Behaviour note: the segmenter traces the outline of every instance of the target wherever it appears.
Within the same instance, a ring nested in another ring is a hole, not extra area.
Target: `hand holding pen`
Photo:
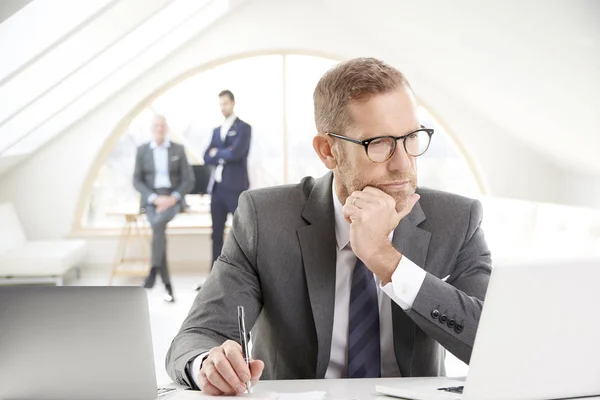
[[[251,360],[246,346],[246,353],[245,353],[239,341],[228,340],[220,346],[212,348],[202,363],[199,379],[199,387],[202,392],[211,395],[236,395],[250,390],[258,381],[264,369],[264,363],[260,360]],[[248,334],[246,331],[246,345],[248,341]],[[245,332],[245,320],[242,328]],[[238,310],[238,326],[240,313]]]
[[[240,340],[240,344],[242,349],[242,353],[246,364],[250,370],[250,358],[248,346],[249,337],[249,333],[247,333],[245,326],[245,315],[243,306],[237,306],[238,316],[238,324]],[[252,394],[252,385],[250,379],[246,382],[247,392]]]

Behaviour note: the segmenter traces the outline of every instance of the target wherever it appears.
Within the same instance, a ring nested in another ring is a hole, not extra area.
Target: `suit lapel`
[[[392,243],[394,247],[400,251],[405,256],[420,267],[424,268],[430,239],[431,233],[418,227],[426,218],[426,217],[419,202],[417,202],[407,217],[403,219],[395,230]]]
[[[392,243],[403,255],[424,269],[431,233],[417,226],[426,219],[426,217],[418,201],[409,215],[402,220],[394,232]],[[392,320],[394,335],[394,347],[396,359],[402,376],[407,377],[412,376],[412,368],[414,360],[414,342],[416,325],[401,307],[392,302]]]
[[[172,142],[168,148],[168,155],[167,164],[168,172],[170,179],[172,179],[171,174],[171,161],[173,157],[175,154],[174,145],[173,147]]]
[[[230,132],[236,129],[237,124],[238,120],[238,118],[236,118],[233,122],[231,126],[229,127],[228,132]]]
[[[154,182],[154,181],[156,170],[154,158],[154,153],[152,148],[149,143],[146,148],[146,151],[144,157],[144,161],[147,166],[149,166],[148,170],[151,174],[151,178],[149,183],[148,181],[149,187],[153,188]]]
[[[332,173],[318,179],[309,196],[302,213],[303,218],[310,224],[297,230],[303,261],[309,297],[316,329],[318,344],[318,350],[316,370],[316,379],[324,378],[330,357],[335,299],[336,259],[335,223],[331,189]]]
[[[238,119],[236,118],[233,123],[229,128],[227,132],[223,141],[222,140],[223,145],[227,145],[230,139],[232,139],[232,137],[228,135],[231,131],[235,131]]]

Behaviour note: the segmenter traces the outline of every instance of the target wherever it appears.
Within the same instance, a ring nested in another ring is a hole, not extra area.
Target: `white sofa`
[[[48,282],[62,285],[64,275],[77,266],[85,254],[87,243],[83,240],[51,240],[31,241],[27,239],[13,204],[3,202],[0,206],[0,284],[41,283]]]

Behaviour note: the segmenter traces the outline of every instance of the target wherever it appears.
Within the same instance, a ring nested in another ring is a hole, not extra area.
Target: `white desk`
[[[224,400],[237,399],[267,398],[264,396],[274,392],[285,393],[319,391],[323,391],[327,392],[325,400],[392,400],[395,398],[379,395],[375,391],[375,386],[383,384],[405,384],[408,386],[412,386],[416,384],[422,384],[427,386],[442,383],[448,378],[381,378],[379,379],[352,379],[290,380],[268,381],[260,381],[255,387],[252,395],[247,394],[233,397],[227,396],[218,396]],[[162,397],[161,399],[168,400],[188,400],[210,398],[216,398],[196,391],[185,391]],[[600,396],[596,397],[587,397],[586,399],[600,399]]]
[[[382,378],[378,379],[331,379],[309,380],[266,381],[260,381],[254,389],[254,393],[262,393],[277,392],[288,393],[299,392],[322,391],[327,392],[326,399],[331,400],[346,400],[355,399],[360,400],[383,399],[390,400],[394,398],[378,395],[375,391],[376,384],[382,384],[385,382],[398,382],[399,378]],[[427,381],[431,381],[431,378],[404,378],[403,382]]]

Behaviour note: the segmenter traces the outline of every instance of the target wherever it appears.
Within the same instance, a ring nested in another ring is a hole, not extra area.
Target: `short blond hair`
[[[347,108],[348,104],[354,101],[364,101],[375,95],[389,92],[404,85],[410,89],[410,84],[403,74],[395,68],[376,58],[356,58],[344,62],[337,65],[325,73],[318,82],[313,95],[315,120],[317,131],[321,134],[328,132],[341,133],[351,124],[351,119]]]

